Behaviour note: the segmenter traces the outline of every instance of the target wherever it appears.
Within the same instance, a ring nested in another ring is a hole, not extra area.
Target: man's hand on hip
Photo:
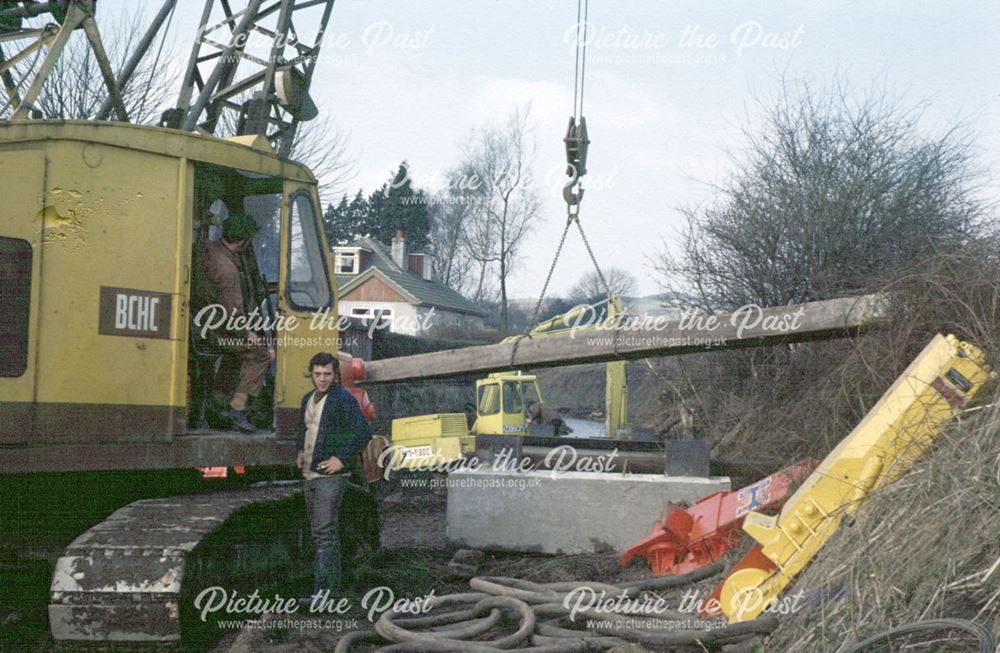
[[[330,458],[318,463],[317,468],[318,471],[325,474],[336,474],[344,468],[344,465],[340,459],[335,456],[331,456]]]
[[[305,462],[304,452],[300,451],[297,455],[296,465],[301,472],[304,468]]]

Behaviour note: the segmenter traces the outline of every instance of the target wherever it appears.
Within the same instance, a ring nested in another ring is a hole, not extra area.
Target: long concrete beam
[[[366,362],[366,383],[381,383],[517,369],[523,369],[668,356],[719,349],[764,346],[782,343],[847,336],[876,322],[885,312],[886,298],[881,295],[867,295],[786,306],[763,308],[751,305],[730,313],[687,313],[679,316],[628,320],[616,329],[586,328],[586,316],[581,320],[575,332],[529,338],[523,337],[514,341]]]

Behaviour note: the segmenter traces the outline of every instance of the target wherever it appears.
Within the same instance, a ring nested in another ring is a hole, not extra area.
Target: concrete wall
[[[696,478],[692,477],[670,477],[659,474],[631,474],[565,471],[496,472],[491,471],[453,472],[448,477],[447,538],[457,544],[472,548],[559,553],[601,553],[620,552],[648,533],[668,502],[690,504],[710,494],[731,489],[729,477]]]

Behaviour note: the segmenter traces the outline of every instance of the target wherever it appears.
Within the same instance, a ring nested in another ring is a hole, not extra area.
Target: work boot
[[[246,411],[229,408],[221,414],[226,417],[229,418],[235,427],[240,431],[244,433],[251,433],[255,431],[255,427],[248,421]]]

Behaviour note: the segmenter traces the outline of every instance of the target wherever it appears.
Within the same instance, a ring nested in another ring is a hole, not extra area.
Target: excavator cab
[[[247,328],[257,334],[276,355],[279,350],[287,357],[291,340],[282,337],[286,321],[279,318],[290,313],[322,311],[331,307],[332,297],[320,229],[316,225],[317,210],[309,189],[292,184],[287,188],[285,179],[217,165],[195,163],[192,247],[192,296],[189,362],[190,396],[188,406],[188,427],[195,429],[203,427],[226,429],[229,425],[218,417],[220,398],[228,394],[241,363],[238,354],[223,346],[204,330],[222,319],[222,311],[198,305],[199,286],[205,283],[200,261],[208,244],[221,238],[224,223],[234,211],[241,211],[256,223],[259,230],[251,240],[250,246],[238,252],[244,274],[241,280],[244,305],[250,319]],[[268,367],[261,395],[251,400],[249,416],[256,427],[266,430],[274,429],[274,397],[276,366]],[[295,254],[289,253],[290,270],[283,285],[280,270],[283,216],[286,211],[285,222]]]
[[[277,418],[289,423],[291,414],[276,411],[276,387],[285,386],[301,367],[303,374],[309,357],[318,350],[336,351],[336,332],[326,333],[333,338],[310,349],[298,343],[313,342],[317,333],[307,333],[313,314],[332,309],[335,295],[329,277],[329,264],[314,185],[240,168],[197,162],[195,166],[191,252],[193,289],[202,281],[199,259],[207,244],[220,238],[225,220],[236,210],[245,213],[259,228],[248,247],[238,253],[244,274],[241,282],[248,319],[246,329],[257,334],[275,354],[259,396],[250,400],[249,417],[256,427],[269,432],[278,429]],[[237,353],[221,348],[206,336],[206,328],[221,328],[222,311],[192,304],[190,315],[190,329],[188,429],[230,427],[218,418],[218,397],[212,397],[213,390],[226,398],[242,363]]]
[[[476,380],[476,400],[477,416],[470,432],[477,435],[524,435],[528,433],[531,419],[529,408],[533,403],[542,404],[541,395],[534,375],[525,375],[518,372],[491,373],[486,379]]]

